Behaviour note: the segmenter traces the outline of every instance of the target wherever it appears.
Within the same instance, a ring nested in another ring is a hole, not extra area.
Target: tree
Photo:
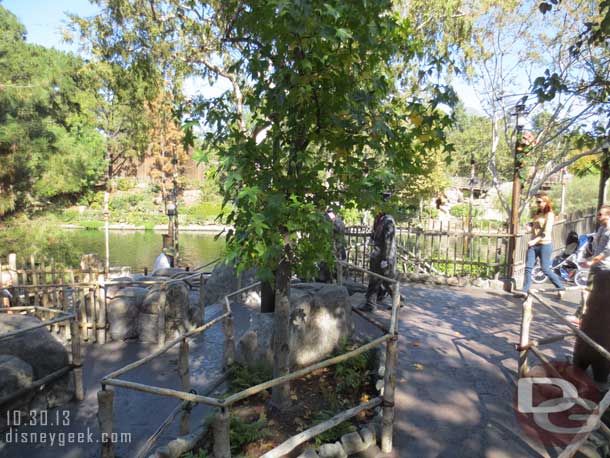
[[[59,196],[78,194],[95,184],[103,170],[103,139],[90,121],[87,108],[91,101],[82,73],[83,65],[81,60],[66,53],[25,43],[26,30],[12,14],[0,6],[0,156],[3,162],[0,171],[0,215],[19,209],[29,208]]]
[[[480,94],[486,114],[492,119],[492,141],[487,163],[495,185],[500,186],[502,174],[498,167],[498,145],[503,141],[511,151],[516,141],[514,123],[511,117],[518,102],[525,102],[527,114],[533,123],[531,130],[535,137],[535,141],[529,150],[522,184],[524,196],[520,206],[520,213],[525,209],[529,200],[550,176],[582,157],[599,154],[601,150],[600,146],[591,144],[579,154],[572,153],[586,144],[598,115],[596,104],[579,97],[574,93],[561,92],[550,86],[545,86],[544,81],[562,81],[563,75],[582,76],[592,69],[579,63],[569,54],[569,43],[579,32],[579,28],[583,15],[592,14],[592,5],[572,2],[561,12],[544,22],[536,15],[538,6],[536,2],[507,2],[495,3],[483,10],[473,33],[474,55],[471,70],[471,79],[482,87]],[[504,208],[509,213],[509,203],[501,197]],[[543,78],[537,77],[546,66],[547,70]]]
[[[442,146],[449,117],[437,108],[439,103],[450,101],[440,88],[432,88],[430,100],[399,97],[394,68],[411,60],[422,50],[411,25],[392,10],[391,1],[326,2],[289,0],[191,3],[150,1],[125,2],[116,0],[104,2],[101,16],[86,24],[103,32],[107,59],[133,66],[148,65],[181,75],[228,79],[233,90],[214,98],[200,98],[192,115],[202,119],[208,130],[205,140],[219,151],[219,169],[225,206],[225,221],[236,228],[227,235],[228,258],[238,260],[241,266],[258,266],[261,279],[274,281],[276,291],[274,337],[275,356],[274,376],[288,372],[289,288],[293,271],[307,277],[321,253],[331,260],[331,227],[324,217],[324,210],[335,202],[345,202],[365,208],[380,202],[381,191],[393,186],[403,172],[418,170],[417,155]],[[288,383],[274,391],[273,400],[282,407],[290,401]],[[418,123],[409,120],[417,114]]]

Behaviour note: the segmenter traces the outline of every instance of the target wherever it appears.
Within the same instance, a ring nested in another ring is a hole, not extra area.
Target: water
[[[151,271],[154,262],[162,248],[162,236],[160,232],[146,231],[110,231],[110,266],[129,266],[136,271],[142,271],[145,266]],[[214,241],[214,233],[188,232],[182,232],[179,239],[180,247],[181,265],[188,265],[193,268],[206,264],[223,255],[224,243],[224,237]],[[62,233],[70,240],[73,249],[79,256],[88,253],[96,253],[103,259],[105,252],[104,231],[98,230],[66,230]]]

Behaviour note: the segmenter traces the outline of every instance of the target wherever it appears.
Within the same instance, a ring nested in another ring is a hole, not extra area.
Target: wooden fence
[[[68,268],[58,265],[52,260],[48,262],[44,260],[37,261],[33,256],[28,260],[20,263],[16,255],[10,255],[6,263],[0,259],[0,286],[4,286],[12,295],[12,305],[19,307],[41,307],[66,312],[77,310],[82,341],[105,342],[106,323],[105,318],[105,308],[100,284],[103,284],[103,272],[96,270],[84,270]],[[68,334],[69,323],[61,322],[50,325],[50,331],[63,337]]]
[[[396,238],[397,246],[397,267],[399,272],[433,273],[437,275],[462,277],[467,276],[485,278],[506,277],[509,267],[507,258],[508,242],[511,236],[497,223],[486,222],[469,226],[465,220],[451,221],[428,220],[401,223],[397,228]],[[573,230],[580,234],[593,232],[595,228],[595,211],[576,213],[556,222],[553,228],[553,239],[555,254],[563,250],[567,234]],[[364,226],[353,226],[346,229],[347,261],[362,268],[369,268],[371,228]],[[527,245],[530,235],[522,233],[517,236],[515,271],[515,277],[520,279],[523,275]]]

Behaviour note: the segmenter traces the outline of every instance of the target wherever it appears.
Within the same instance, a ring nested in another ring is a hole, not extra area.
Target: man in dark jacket
[[[370,255],[370,270],[376,273],[392,279],[396,277],[396,247],[395,234],[396,226],[394,218],[390,215],[384,212],[379,212],[374,221],[372,237],[372,249]],[[387,281],[374,276],[370,275],[366,297],[366,303],[362,310],[369,311],[375,311],[378,302],[382,300],[386,295],[391,293],[393,285]],[[387,201],[390,197],[388,193],[384,193],[384,201]]]

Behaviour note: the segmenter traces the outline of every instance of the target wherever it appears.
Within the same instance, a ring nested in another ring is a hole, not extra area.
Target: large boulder
[[[222,301],[225,295],[256,282],[257,281],[256,271],[252,269],[246,271],[237,276],[234,264],[223,262],[216,265],[213,270],[205,285],[201,285],[200,294],[202,297],[202,303],[207,306]]]
[[[349,337],[352,331],[352,311],[347,288],[338,285],[315,283],[294,285],[291,290],[290,303],[290,339],[291,367],[295,368],[307,366],[328,357],[339,345],[341,341]],[[273,354],[271,348],[273,329],[273,314],[254,314],[250,327],[238,342],[236,360],[245,365],[263,363],[273,365]]]
[[[10,355],[15,356],[32,366],[34,378],[39,379],[68,365],[69,360],[67,351],[61,343],[45,328],[39,328],[17,336],[3,340],[0,346],[0,355]],[[0,314],[0,334],[30,327],[42,323],[39,319],[33,316],[12,314]]]
[[[32,366],[16,356],[8,355],[0,355],[0,398],[4,398],[14,392],[27,387],[31,385],[34,379],[33,369]]]
[[[65,367],[69,364],[68,350],[45,328],[38,328],[20,335],[3,340],[0,349],[0,391],[2,396],[7,396],[37,380]],[[22,409],[26,412],[33,410],[42,410],[67,403],[74,395],[69,373],[59,379],[45,385],[44,389],[29,393],[3,407],[9,409]],[[41,323],[39,319],[33,316],[17,314],[0,314],[0,334],[31,327]],[[5,425],[0,420],[0,430]]]
[[[167,339],[171,339],[178,334],[183,333],[193,328],[203,324],[203,312],[198,306],[190,303],[189,290],[185,284],[181,282],[176,282],[168,285],[166,293],[166,300],[165,311],[166,315],[165,326],[165,334]],[[159,337],[158,334],[158,324],[160,308],[160,287],[155,287],[147,292],[140,306],[137,326],[139,339],[144,342],[157,342]]]

